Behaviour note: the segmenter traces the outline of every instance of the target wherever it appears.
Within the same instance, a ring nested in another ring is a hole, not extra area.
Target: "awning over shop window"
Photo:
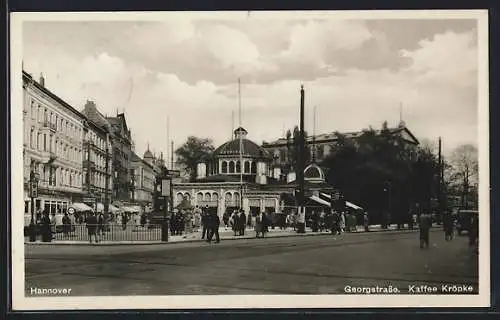
[[[346,201],[346,206],[356,210],[362,210],[363,208],[356,205],[348,201]],[[327,194],[323,193],[320,194],[326,198],[331,199],[331,196]],[[329,206],[330,206],[329,202],[328,205]],[[327,202],[326,200],[325,202]]]
[[[71,208],[72,208],[77,212],[93,211],[93,209],[89,206],[83,203],[73,203],[68,207]]]
[[[121,209],[123,212],[130,213],[139,213],[140,211],[141,210],[137,207],[133,206],[125,206],[121,207]]]
[[[115,213],[120,212],[120,209],[115,206],[114,206],[110,204],[109,207],[108,211],[111,213]],[[104,204],[102,203],[97,203],[97,212],[99,213],[103,213],[104,211]]]
[[[310,199],[320,204],[330,207],[330,203],[329,202],[322,199],[318,197],[313,195],[313,196],[310,197]]]

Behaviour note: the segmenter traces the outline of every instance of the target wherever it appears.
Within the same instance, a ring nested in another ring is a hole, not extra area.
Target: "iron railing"
[[[52,239],[56,241],[90,241],[90,235],[93,235],[92,231],[94,231],[100,241],[135,241],[161,241],[162,235],[161,224],[149,224],[139,225],[129,224],[125,225],[113,223],[114,224],[96,225],[79,224],[51,226]],[[41,237],[42,229],[39,225],[37,232],[40,239]],[[92,241],[94,241],[95,237],[92,237]]]

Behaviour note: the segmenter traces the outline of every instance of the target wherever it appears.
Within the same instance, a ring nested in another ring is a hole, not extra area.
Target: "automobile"
[[[458,234],[461,235],[465,232],[464,231],[468,233],[472,222],[473,217],[478,215],[479,214],[478,210],[468,210],[462,209],[458,211],[457,216],[457,221],[456,226]]]

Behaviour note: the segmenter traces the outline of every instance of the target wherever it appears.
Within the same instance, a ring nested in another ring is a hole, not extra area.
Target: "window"
[[[232,161],[230,161],[229,164],[229,173],[234,173],[235,171],[235,163]]]
[[[37,119],[38,117],[37,121],[39,122],[42,122],[43,114],[42,115],[42,110],[40,105],[38,105],[37,110]]]
[[[237,161],[236,164],[236,172],[239,173],[241,172],[241,166],[240,161]]]
[[[33,126],[30,131],[30,148],[35,148],[35,134]]]
[[[228,162],[224,161],[222,163],[222,173],[227,173],[228,169],[227,171],[228,167],[227,169],[227,163]]]
[[[254,162],[252,162],[251,167],[251,173],[254,174],[257,172],[256,163]]]
[[[53,150],[54,152],[53,147],[53,135],[50,135],[49,138],[49,150],[52,154]]]
[[[59,127],[58,116],[56,113],[55,118],[55,122],[56,130],[59,130]]]
[[[41,142],[42,137],[41,133],[38,133],[37,136],[37,149],[40,150],[41,150],[42,140]]]
[[[35,120],[37,115],[36,113],[36,109],[35,102],[33,101],[31,101],[31,117],[34,121]]]
[[[248,161],[247,160],[244,164],[244,173],[250,173],[250,162]]]

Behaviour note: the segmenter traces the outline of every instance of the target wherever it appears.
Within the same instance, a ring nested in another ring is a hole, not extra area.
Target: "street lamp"
[[[38,187],[39,175],[36,171],[35,173],[33,166],[30,173],[29,190],[31,201],[31,216],[29,230],[29,241],[31,242],[35,242],[37,234],[36,231],[35,216],[34,218],[35,212],[35,199],[38,198]]]
[[[392,185],[391,181],[385,181],[384,184],[384,192],[387,192],[388,199],[387,197],[388,205],[388,210],[386,219],[384,219],[385,221],[384,226],[386,227],[389,225],[390,219],[392,215]],[[398,226],[400,226],[399,220],[398,222]]]

